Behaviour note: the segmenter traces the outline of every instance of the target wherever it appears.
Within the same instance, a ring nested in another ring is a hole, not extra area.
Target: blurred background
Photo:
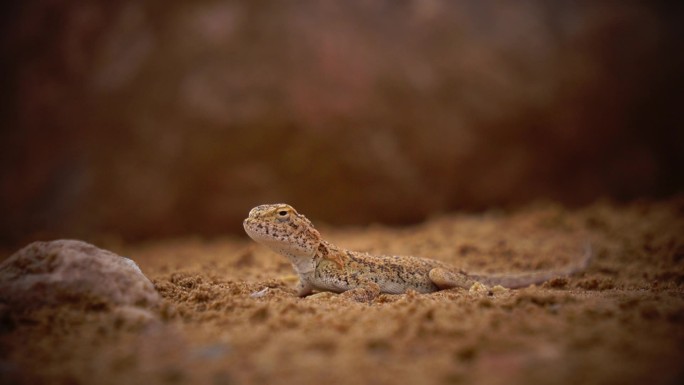
[[[664,1],[417,1],[93,1],[28,0],[1,5],[0,208],[0,242],[6,245],[56,237],[86,238],[109,233],[128,241],[193,234],[209,237],[242,232],[241,221],[254,204],[287,201],[312,218],[334,224],[413,223],[442,212],[518,206],[541,200],[576,206],[607,198],[620,201],[671,196],[682,192],[684,157],[683,3]]]

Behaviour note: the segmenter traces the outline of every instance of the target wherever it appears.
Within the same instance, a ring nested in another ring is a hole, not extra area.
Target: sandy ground
[[[97,244],[136,260],[164,298],[164,304],[156,311],[160,320],[132,322],[104,309],[78,308],[45,309],[0,320],[0,381],[4,383],[43,383],[80,384],[107,383],[149,384],[324,383],[527,384],[531,383],[584,384],[671,384],[684,382],[684,198],[655,203],[639,202],[624,207],[602,202],[576,211],[551,204],[538,204],[514,211],[437,217],[416,226],[395,229],[381,226],[339,229],[319,225],[322,235],[339,246],[378,253],[419,255],[443,260],[472,272],[514,272],[564,266],[580,256],[585,242],[591,243],[595,257],[587,271],[574,277],[553,280],[539,287],[489,293],[456,289],[430,294],[382,295],[371,303],[355,303],[327,293],[301,299],[294,296],[292,270],[285,259],[243,237],[215,239],[176,239],[144,244]]]

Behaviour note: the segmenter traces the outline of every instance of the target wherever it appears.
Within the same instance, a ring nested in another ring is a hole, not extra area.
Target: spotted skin
[[[421,293],[428,293],[451,288],[468,288],[477,283],[487,286],[501,286],[511,288],[518,288],[541,283],[553,278],[569,275],[585,269],[591,256],[590,249],[578,265],[556,270],[502,275],[479,275],[469,274],[438,261],[420,257],[373,255],[340,248],[322,239],[320,234],[306,217],[287,204],[266,204],[253,208],[243,223],[246,232],[253,240],[266,246],[288,258],[299,277],[298,296],[310,295],[314,290],[341,293],[356,300],[369,301],[381,293],[398,294],[411,290]]]

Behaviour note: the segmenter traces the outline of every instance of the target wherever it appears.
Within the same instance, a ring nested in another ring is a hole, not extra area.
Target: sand
[[[658,202],[636,202],[627,206],[601,202],[578,210],[543,202],[515,210],[439,216],[412,227],[393,228],[377,225],[361,228],[338,228],[316,224],[325,239],[344,247],[377,253],[418,255],[439,259],[473,272],[515,272],[564,266],[582,255],[584,244],[590,243],[595,257],[586,272],[520,290],[472,291],[457,289],[428,294],[382,295],[371,303],[357,303],[325,292],[305,298],[295,298],[293,271],[285,259],[243,236],[208,239],[193,237],[134,244],[103,242],[97,245],[136,260],[163,298],[154,318],[134,321],[106,309],[91,309],[74,304],[19,313],[0,307],[0,378],[2,383],[127,384],[345,383],[504,384],[554,383],[559,384],[670,384],[684,382],[684,198]]]

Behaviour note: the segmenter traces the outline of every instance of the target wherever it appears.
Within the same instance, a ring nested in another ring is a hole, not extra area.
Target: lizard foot
[[[323,291],[322,292],[318,292],[310,295],[305,298],[307,299],[327,299],[332,297],[337,294],[331,292]]]
[[[293,275],[287,275],[279,277],[279,279],[285,282],[295,282],[299,280],[299,276],[295,274],[291,274]]]

